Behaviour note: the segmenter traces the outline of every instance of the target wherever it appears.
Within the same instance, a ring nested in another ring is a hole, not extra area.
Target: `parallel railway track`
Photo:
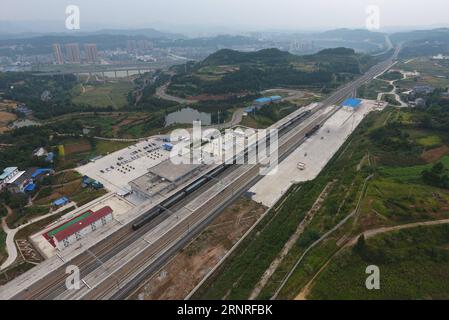
[[[239,191],[235,195],[234,188],[226,189],[190,215],[186,223],[177,225],[155,242],[151,244],[122,267],[116,270],[109,270],[111,276],[87,292],[81,299],[123,298],[138,284],[132,279],[141,279],[149,273],[150,268],[148,264],[161,264],[167,258],[161,254],[169,248],[176,247],[176,243],[181,244],[195,235],[193,231],[200,231],[203,223],[212,217],[237,195],[242,193],[258,180],[260,165],[255,165],[240,178],[233,182]],[[170,212],[166,212],[137,231],[133,231],[130,225],[121,229],[111,236],[97,244],[89,251],[84,253],[57,270],[38,281],[14,297],[14,299],[55,299],[65,293],[65,280],[67,276],[65,269],[67,264],[80,266],[82,278],[99,268],[105,262],[112,258],[132,244],[153,228],[170,216]],[[393,58],[374,67],[363,76],[356,80],[350,85],[345,86],[323,101],[321,110],[329,105],[337,104],[353,94],[355,89],[372,79],[376,75],[391,66]],[[283,159],[293,150],[304,141],[304,133],[318,124],[324,123],[336,110],[328,116],[312,123],[307,127],[294,135],[280,147],[279,153]],[[212,181],[205,186],[201,188],[190,197],[169,211],[174,211],[184,203],[215,183]],[[229,174],[228,170],[222,174]],[[197,226],[199,230],[194,230]]]

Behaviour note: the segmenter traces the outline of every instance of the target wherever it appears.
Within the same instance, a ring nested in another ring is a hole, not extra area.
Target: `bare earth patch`
[[[5,132],[9,130],[8,125],[10,123],[17,119],[16,115],[8,112],[0,111],[0,134]]]
[[[194,240],[177,255],[164,266],[160,271],[149,279],[132,295],[131,299],[156,300],[164,300],[169,299],[180,300],[185,298],[190,292],[203,278],[222,258],[267,209],[263,206],[245,198],[241,198],[224,211]]]
[[[65,154],[68,155],[76,153],[87,152],[91,150],[92,148],[90,143],[86,140],[81,140],[80,142],[71,144],[68,144],[64,146],[65,150]]]
[[[446,155],[449,154],[449,147],[445,145],[443,146],[426,151],[420,157],[428,163],[431,163],[435,162],[439,160]]]

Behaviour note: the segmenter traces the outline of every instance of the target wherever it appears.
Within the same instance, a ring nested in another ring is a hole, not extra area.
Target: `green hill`
[[[298,57],[287,52],[281,51],[278,49],[272,48],[274,49],[265,49],[255,52],[242,52],[229,49],[224,49],[220,50],[206,58],[206,59],[198,65],[202,67],[207,66],[229,65],[240,64],[271,64],[288,63],[290,59],[291,61]]]
[[[323,50],[313,55],[299,56],[276,49],[266,49],[255,52],[241,52],[228,49],[219,50],[201,62],[181,68],[177,68],[179,74],[173,77],[169,90],[172,94],[183,96],[192,96],[202,94],[228,94],[246,92],[256,93],[262,90],[277,87],[284,87],[331,88],[351,79],[360,74],[375,62],[372,57],[356,53],[353,49],[341,48]]]
[[[402,58],[410,58],[420,56],[426,56],[435,55],[449,51],[449,28],[439,28],[441,29],[426,30],[422,30],[407,32],[393,34],[391,38],[394,43],[398,43],[403,42],[404,44],[400,56]]]

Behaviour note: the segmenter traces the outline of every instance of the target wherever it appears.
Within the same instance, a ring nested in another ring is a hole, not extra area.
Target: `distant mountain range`
[[[134,36],[143,36],[152,39],[158,39],[162,38],[171,39],[182,39],[186,38],[184,35],[180,34],[159,31],[155,29],[150,28],[140,29],[103,29],[95,31],[69,31],[65,30],[60,32],[18,32],[14,33],[6,32],[1,32],[6,28],[2,28],[2,24],[0,21],[0,35],[0,40],[23,39],[28,39],[46,36],[56,36],[60,37],[67,36],[79,36],[102,35],[111,35]]]
[[[37,32],[22,32],[10,33],[0,32],[0,44],[6,46],[31,44],[25,48],[23,53],[42,54],[51,52],[51,44],[56,43],[62,43],[77,42],[81,44],[86,43],[97,43],[99,49],[112,49],[125,46],[128,39],[145,39],[154,40],[157,47],[181,47],[208,48],[208,53],[225,48],[242,50],[242,48],[272,48],[276,47],[297,54],[310,54],[326,48],[333,48],[344,47],[353,49],[358,52],[371,53],[383,52],[387,47],[387,34],[395,45],[400,42],[410,43],[423,40],[435,42],[431,50],[426,50],[421,52],[437,53],[446,48],[437,42],[449,42],[449,29],[443,28],[402,32],[391,34],[379,32],[373,32],[363,29],[340,29],[310,33],[252,33],[245,36],[241,35],[220,35],[211,37],[189,38],[182,34],[160,31],[152,28],[132,29],[105,29],[90,31],[60,32],[48,33],[40,32],[38,27]],[[4,49],[4,54],[14,54],[13,49]],[[0,30],[4,30],[3,26],[9,24],[5,22],[0,22]],[[416,48],[421,44],[414,44]],[[404,50],[404,54],[408,51]]]

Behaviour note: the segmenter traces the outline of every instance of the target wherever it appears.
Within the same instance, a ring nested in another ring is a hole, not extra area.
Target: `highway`
[[[219,180],[231,175],[239,174],[238,178],[228,184],[215,196],[206,201],[198,208],[189,214],[182,222],[176,225],[152,243],[145,243],[145,235],[149,233],[164,221],[174,214],[187,203],[220,183],[212,181],[189,197],[138,231],[132,231],[130,224],[68,263],[80,267],[82,279],[102,277],[94,288],[84,284],[80,290],[68,292],[65,288],[65,266],[41,279],[25,290],[16,295],[12,299],[96,299],[125,298],[142,280],[160,267],[173,254],[197,234],[204,229],[213,218],[260,179],[259,171],[260,165],[240,165],[232,167],[223,173]],[[362,76],[349,84],[342,87],[323,101],[320,107],[315,111],[313,121],[309,121],[306,125],[302,122],[298,123],[280,139],[279,148],[279,155],[281,159],[287,156],[305,140],[305,134],[317,125],[323,124],[337,109],[329,113],[323,113],[328,106],[337,104],[349,97],[362,85],[368,82],[391,66],[399,53],[400,47],[398,47],[393,57],[375,66]],[[125,258],[118,263],[113,259],[122,254]]]

